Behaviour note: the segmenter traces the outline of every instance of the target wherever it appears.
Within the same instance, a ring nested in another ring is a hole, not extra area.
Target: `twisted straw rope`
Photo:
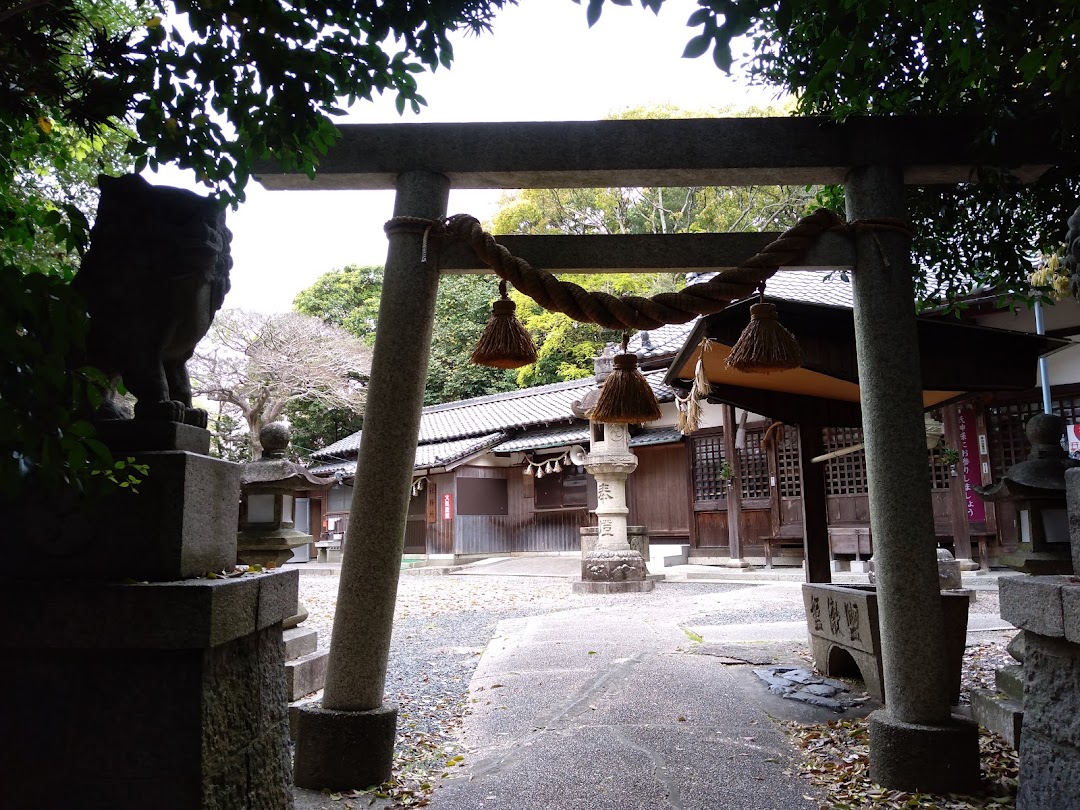
[[[512,254],[483,229],[476,218],[462,214],[453,216],[441,223],[421,218],[397,217],[387,222],[383,229],[388,233],[419,232],[431,228],[431,235],[466,242],[482,262],[501,278],[548,310],[560,312],[577,321],[596,324],[609,329],[654,329],[667,324],[685,323],[697,316],[718,312],[735,300],[743,299],[762,289],[766,280],[776,273],[779,267],[794,263],[814,245],[822,233],[831,230],[865,231],[890,230],[910,235],[911,231],[903,221],[891,219],[864,220],[848,224],[829,209],[818,209],[798,222],[760,252],[738,266],[720,271],[711,281],[690,285],[679,292],[659,294],[648,298],[634,295],[615,296],[602,292],[591,292],[572,282],[564,281]]]

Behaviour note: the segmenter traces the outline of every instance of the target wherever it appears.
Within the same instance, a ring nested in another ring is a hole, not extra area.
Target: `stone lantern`
[[[285,455],[291,438],[288,426],[280,421],[263,427],[259,434],[263,449],[262,458],[242,465],[240,523],[237,539],[237,556],[241,563],[269,568],[280,567],[291,557],[294,549],[312,541],[312,536],[294,529],[294,496],[295,491],[329,489],[335,478],[312,475],[306,468],[289,460]]]
[[[590,420],[590,452],[584,457],[584,468],[595,478],[597,527],[582,529],[583,550],[581,582],[574,582],[574,592],[598,593],[650,592],[656,584],[648,579],[646,561],[641,552],[631,546],[629,542],[626,497],[626,479],[636,468],[638,460],[629,446],[630,435],[628,425],[602,423]],[[573,409],[576,414],[585,416],[590,412],[598,396],[598,389],[593,389],[579,402],[574,403]],[[595,360],[598,382],[604,370],[611,371],[611,357],[602,355]],[[595,543],[586,545],[594,537]]]
[[[1001,480],[987,487],[975,487],[975,492],[989,502],[1014,502],[1018,512],[1020,543],[1016,552],[1003,558],[1003,563],[1022,572],[1040,575],[1073,573],[1066,501],[1066,471],[1080,466],[1080,462],[1070,458],[1061,445],[1065,422],[1060,416],[1044,413],[1035,415],[1027,423],[1025,431],[1032,448],[1027,459],[1010,467]]]

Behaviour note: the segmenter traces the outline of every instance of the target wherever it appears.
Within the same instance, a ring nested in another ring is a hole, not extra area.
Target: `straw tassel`
[[[516,317],[516,303],[508,297],[506,280],[499,284],[501,298],[493,302],[491,317],[471,356],[471,360],[474,364],[505,369],[512,369],[535,363],[537,359],[537,352],[531,336]]]
[[[711,389],[711,384],[709,380],[705,369],[704,358],[705,354],[712,349],[712,342],[707,338],[703,338],[699,346],[698,358],[696,363],[694,381],[692,392],[699,397],[707,397]]]
[[[700,423],[700,416],[701,410],[700,403],[692,389],[684,398],[675,393],[677,416],[677,430],[683,435],[688,435],[698,430]]]
[[[596,404],[589,415],[590,420],[605,423],[643,423],[658,420],[662,415],[655,396],[647,381],[638,369],[636,354],[627,351],[628,333],[624,333],[622,352],[613,358],[614,369],[606,378],[601,388]]]
[[[769,373],[797,368],[805,362],[805,355],[792,334],[777,321],[776,305],[769,303],[757,303],[750,307],[751,320],[738,339],[727,359],[727,366],[737,371],[751,373]]]

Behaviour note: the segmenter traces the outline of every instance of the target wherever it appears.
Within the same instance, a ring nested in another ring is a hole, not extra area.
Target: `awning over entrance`
[[[759,299],[746,300],[701,320],[673,362],[664,382],[675,387],[685,388],[693,380],[703,338],[712,341],[702,360],[711,385],[710,401],[726,403],[791,424],[807,423],[840,427],[861,425],[853,311],[849,308],[765,297],[777,306],[779,321],[793,333],[807,355],[803,368],[770,374],[741,373],[726,367],[725,360],[749,320],[749,307]],[[1070,345],[1066,340],[974,325],[957,320],[923,316],[917,319],[924,406],[929,409],[973,392],[1023,390],[1036,386],[1037,358]]]

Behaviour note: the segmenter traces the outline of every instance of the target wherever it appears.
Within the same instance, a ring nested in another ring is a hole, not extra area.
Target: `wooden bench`
[[[766,564],[767,569],[774,569],[773,563],[774,549],[795,548],[799,549],[800,551],[804,549],[804,539],[800,536],[779,535],[775,536],[768,536],[760,538],[763,545]]]

